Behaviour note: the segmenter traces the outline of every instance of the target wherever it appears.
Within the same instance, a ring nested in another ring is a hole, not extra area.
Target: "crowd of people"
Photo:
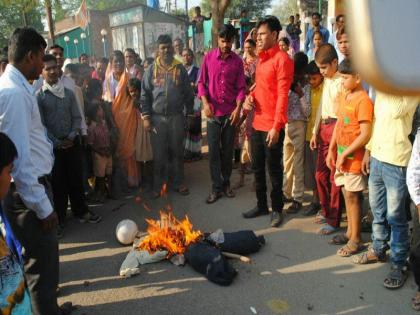
[[[280,227],[286,214],[301,213],[305,216],[314,216],[314,223],[320,224],[319,235],[334,235],[328,243],[340,246],[336,255],[352,258],[355,264],[367,264],[385,261],[390,248],[390,271],[382,284],[390,290],[402,287],[407,277],[407,264],[410,259],[416,282],[420,287],[420,227],[418,215],[415,211],[410,255],[409,220],[411,216],[409,194],[420,212],[420,158],[415,115],[420,98],[391,95],[374,90],[365,83],[354,67],[343,15],[337,16],[333,36],[321,24],[321,14],[312,13],[312,26],[305,36],[304,51],[300,51],[300,18],[292,15],[285,31],[276,17],[265,17],[251,30],[244,10],[241,18],[241,48],[240,54],[231,49],[237,33],[232,24],[223,25],[218,34],[218,47],[205,53],[202,64],[195,64],[193,50],[184,47],[183,40],[164,35],[158,36],[156,55],[143,62],[132,48],[113,52],[109,60],[104,57],[91,66],[87,55],[81,55],[77,64],[66,60],[63,48],[57,45],[48,47],[41,35],[31,28],[17,29],[10,38],[7,57],[1,58],[0,97],[0,185],[1,213],[0,262],[6,261],[10,268],[0,274],[3,283],[10,284],[0,294],[0,305],[21,314],[65,314],[72,312],[71,303],[57,306],[58,270],[58,240],[65,231],[68,202],[73,215],[82,223],[99,224],[101,217],[89,209],[88,203],[102,202],[141,187],[157,198],[164,184],[183,196],[190,194],[184,175],[184,164],[202,159],[202,120],[206,120],[209,171],[211,180],[210,193],[205,201],[211,205],[223,197],[235,198],[235,190],[245,185],[245,175],[253,173],[257,205],[242,215],[246,220],[270,214],[270,227]],[[361,238],[362,218],[371,216],[372,245],[367,248]],[[202,22],[207,19],[196,9],[196,41],[202,42]],[[239,169],[239,182],[231,186],[231,174],[236,164]],[[303,207],[305,190],[313,194],[308,207]],[[420,292],[412,301],[413,309],[420,310]],[[344,219],[343,209],[346,213],[347,229],[341,234],[340,226]],[[267,197],[267,170],[271,187],[270,204]],[[368,194],[370,209],[363,208],[363,199]]]

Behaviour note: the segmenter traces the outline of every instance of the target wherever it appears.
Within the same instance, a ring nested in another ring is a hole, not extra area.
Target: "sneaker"
[[[289,214],[294,214],[300,211],[302,207],[302,203],[295,200],[294,201],[293,199],[292,204],[288,209],[287,207],[286,212]]]
[[[102,217],[89,210],[88,212],[87,212],[83,215],[79,217],[79,222],[82,223],[90,223],[94,224],[99,223],[102,219]]]

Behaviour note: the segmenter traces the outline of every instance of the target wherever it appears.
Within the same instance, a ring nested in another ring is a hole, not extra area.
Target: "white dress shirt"
[[[13,165],[12,176],[20,197],[28,208],[36,212],[39,219],[44,219],[52,213],[53,209],[50,201],[47,196],[44,186],[38,182],[38,178],[51,173],[54,161],[53,151],[53,147],[47,136],[47,132],[41,120],[38,104],[33,88],[19,70],[10,64],[8,64],[4,73],[0,78],[0,131],[6,134],[14,143],[17,149],[18,155]]]

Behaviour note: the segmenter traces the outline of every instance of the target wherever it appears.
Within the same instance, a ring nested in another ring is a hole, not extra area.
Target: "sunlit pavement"
[[[74,219],[69,219],[64,238],[60,240],[60,303],[70,301],[80,306],[75,314],[237,314],[401,314],[414,314],[409,304],[416,289],[411,275],[404,288],[393,292],[383,288],[383,281],[389,269],[388,263],[365,266],[354,265],[349,258],[338,257],[335,253],[338,247],[327,244],[329,237],[315,235],[318,225],[312,223],[313,219],[304,217],[300,214],[286,216],[286,222],[278,229],[268,229],[269,217],[246,220],[240,214],[254,206],[255,198],[251,189],[252,175],[247,175],[246,186],[238,190],[236,198],[231,199],[223,198],[211,206],[204,203],[210,188],[208,160],[186,164],[186,177],[191,193],[187,198],[170,191],[167,200],[149,200],[147,194],[142,196],[153,211],[147,212],[141,204],[136,203],[133,196],[123,199],[109,202],[93,209],[104,217],[100,225],[80,224]],[[120,266],[130,248],[119,245],[115,238],[115,227],[120,220],[128,218],[136,221],[142,231],[147,227],[144,219],[148,217],[157,218],[159,208],[168,202],[172,203],[176,216],[188,215],[195,228],[204,231],[213,231],[220,228],[227,232],[246,229],[265,230],[267,245],[258,253],[251,255],[252,263],[248,264],[237,261],[231,261],[239,273],[233,284],[226,288],[211,283],[188,266],[178,267],[166,261],[141,267],[141,274],[128,279],[121,279],[118,275]],[[232,183],[238,179],[238,172],[233,172]],[[369,235],[364,235],[365,241],[369,241]]]

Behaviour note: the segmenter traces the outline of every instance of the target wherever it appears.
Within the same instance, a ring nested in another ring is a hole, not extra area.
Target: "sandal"
[[[177,189],[175,190],[180,194],[184,196],[189,195],[189,193],[190,193],[188,188],[186,186],[182,185]]]
[[[385,288],[393,290],[396,289],[401,288],[404,284],[408,276],[407,268],[403,267],[391,266],[391,270],[388,275],[385,279],[383,285],[384,283]]]
[[[384,254],[377,255],[371,247],[368,251],[360,255],[356,256],[354,256],[353,261],[353,263],[358,264],[363,264],[361,265],[368,264],[369,264],[381,262],[385,262],[386,258],[386,255]]]
[[[341,233],[334,236],[328,243],[331,245],[346,245],[349,240],[349,239],[345,233]]]
[[[334,233],[339,229],[327,224],[326,224],[320,228],[317,232],[317,234],[324,235],[329,235]]]
[[[337,255],[343,257],[349,257],[358,253],[365,249],[364,245],[360,243],[356,243],[353,241],[349,240],[346,245],[345,245],[342,247],[337,251]]]
[[[325,224],[326,222],[326,218],[323,216],[321,211],[318,211],[318,212],[315,217],[314,223],[319,224]]]
[[[417,292],[415,296],[412,299],[412,304],[411,304],[413,309],[416,311],[420,311],[420,292]]]

